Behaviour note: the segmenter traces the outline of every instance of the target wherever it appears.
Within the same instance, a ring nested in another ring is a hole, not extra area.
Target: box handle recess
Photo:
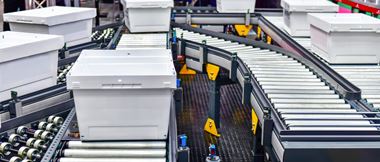
[[[152,4],[140,4],[142,5],[138,7],[145,8],[167,8],[170,6],[168,5],[163,5],[151,3]]]
[[[109,89],[135,89],[142,88],[142,84],[140,83],[131,83],[127,84],[102,84],[102,88]]]
[[[310,9],[306,9],[306,11],[323,11],[323,9],[317,8],[314,8]]]
[[[363,32],[375,32],[377,31],[371,28],[349,28],[350,31]]]
[[[32,23],[33,21],[34,20],[29,20],[21,19],[17,19],[16,22],[21,22]]]

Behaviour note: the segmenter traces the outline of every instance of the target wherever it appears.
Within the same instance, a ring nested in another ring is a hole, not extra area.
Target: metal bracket
[[[184,148],[178,149],[178,158],[177,162],[190,162],[190,149],[191,148],[188,147]]]
[[[9,110],[10,118],[14,118],[20,116],[24,115],[23,114],[22,109],[22,104],[20,100],[18,99],[17,92],[13,91],[11,91],[11,96],[12,100],[9,103]]]
[[[207,42],[208,41],[204,40],[202,41],[202,45],[200,49],[200,52],[202,56],[200,59],[201,65],[202,63],[202,69],[203,67],[202,71],[204,72],[207,72],[206,69],[207,71],[208,55],[208,51]]]
[[[192,25],[191,18],[191,10],[188,10],[186,13],[186,24],[191,25]]]
[[[262,145],[261,144],[262,133],[261,133],[262,131],[260,127],[257,127],[257,129],[256,133],[253,137],[252,150],[253,158],[253,162],[263,162],[264,160],[264,149]]]
[[[248,9],[246,14],[245,12],[245,25],[250,25],[251,23],[250,21],[251,17],[250,12]]]
[[[252,90],[252,86],[250,82],[251,82],[251,78],[250,74],[246,73],[245,75],[244,73],[244,79],[242,99],[243,104],[249,105],[250,103],[251,94]]]
[[[186,56],[184,55],[186,55],[186,42],[182,40],[177,42],[179,43],[180,51],[179,49],[180,55]]]
[[[174,96],[175,104],[176,112],[181,112],[181,111],[183,107],[183,90],[180,86],[180,88],[177,88],[174,92]]]
[[[237,53],[233,53],[231,57],[231,65],[230,76],[229,76],[232,81],[235,82],[237,79],[238,61],[237,63]]]
[[[272,147],[271,142],[272,138],[272,134],[274,123],[272,119],[271,120],[270,111],[268,114],[264,116],[264,120],[262,125],[263,125],[262,137],[262,141],[261,142],[264,147]]]

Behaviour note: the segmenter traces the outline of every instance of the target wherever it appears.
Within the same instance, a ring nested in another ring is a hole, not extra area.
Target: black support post
[[[220,128],[220,87],[221,87],[220,83],[217,78],[215,81],[211,81],[209,91],[209,117],[213,119],[215,122],[216,128]]]

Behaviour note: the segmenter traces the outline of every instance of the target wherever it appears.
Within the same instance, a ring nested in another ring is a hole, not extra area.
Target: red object
[[[345,7],[340,7],[339,9],[339,13],[351,13],[353,12],[349,9],[343,8]]]
[[[182,55],[178,55],[177,58],[177,60],[182,61],[184,60],[184,56]]]
[[[216,153],[215,149],[211,149],[210,152],[211,150],[210,154],[212,155],[216,155]]]
[[[369,6],[363,5],[365,4],[361,4],[354,2],[353,2],[350,0],[335,0],[336,2],[340,2],[351,6],[352,7],[356,8],[363,11],[372,13],[378,15],[380,14],[380,9]]]

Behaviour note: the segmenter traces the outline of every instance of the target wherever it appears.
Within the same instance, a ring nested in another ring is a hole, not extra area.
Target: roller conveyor
[[[164,141],[137,141],[117,142],[88,142],[74,141],[70,141],[67,143],[67,147],[71,149],[84,149],[88,148],[97,149],[97,148],[102,149],[108,149],[106,148],[113,149],[165,149],[166,147],[166,142]]]
[[[362,96],[368,103],[373,105],[375,109],[376,108],[380,108],[380,66],[378,65],[336,65],[330,64],[329,66],[339,73],[341,75],[358,87],[362,90]],[[283,20],[283,16],[266,16],[266,19],[274,25],[285,33]],[[307,37],[292,37],[297,43],[306,49],[313,53],[311,49],[311,39]],[[327,64],[327,62],[314,53],[317,57]]]
[[[296,162],[300,161],[319,162],[323,161],[330,162],[360,162],[364,161],[375,162],[380,151],[380,137],[378,112],[370,112],[370,107],[360,99],[360,90],[325,64],[320,61],[304,49],[298,49],[294,41],[282,34],[264,18],[260,16],[259,23],[263,30],[269,34],[279,45],[285,45],[283,48],[234,36],[200,29],[181,24],[173,23],[178,40],[178,54],[186,56],[186,64],[191,68],[202,71],[202,65],[211,63],[222,67],[229,71],[230,79],[239,83],[243,90],[242,97],[244,103],[250,102],[259,120],[261,134],[254,137],[262,138],[257,147],[262,147],[272,161],[281,162]],[[313,99],[318,100],[313,103],[301,103]],[[208,44],[211,42],[218,42],[218,47]],[[297,83],[304,84],[295,88]],[[264,74],[268,72],[277,72],[278,73]],[[273,59],[267,59],[266,54]],[[259,154],[256,149],[252,150]]]
[[[310,115],[310,111],[325,112],[332,112],[332,111],[345,113],[356,112],[346,101],[342,99],[324,82],[308,68],[298,61],[294,59],[277,52],[255,48],[208,36],[176,28],[177,34],[188,40],[200,43],[206,40],[206,44],[212,46],[234,53],[243,60],[257,80],[268,97],[290,130],[370,130],[377,130],[377,128],[373,127],[370,121],[364,119],[362,115],[358,114],[354,114],[350,115],[337,113],[333,115],[329,114]],[[354,118],[363,119],[350,121],[344,120],[346,118]],[[294,111],[299,114],[285,114],[286,111],[290,112]],[[288,68],[293,70],[285,71],[284,67]],[[315,120],[309,120],[313,118],[314,116]],[[307,78],[307,82],[303,81]],[[241,48],[243,51],[239,52]],[[216,45],[214,42],[218,42]]]
[[[146,161],[159,162],[166,161],[167,151],[167,146],[165,141],[134,141],[102,142],[91,142],[71,141],[66,142],[67,149],[62,150],[62,157],[59,162],[68,162],[72,161],[85,162],[90,161],[96,159],[95,162],[99,161],[100,162],[106,160],[114,161],[117,162],[121,161],[134,162]]]
[[[166,149],[64,149],[63,153],[65,157],[88,158],[112,158],[116,157],[121,158],[165,158],[166,154]]]
[[[166,159],[164,158],[153,158],[149,159],[133,158],[117,158],[113,159],[105,158],[89,158],[85,159],[81,158],[62,158],[58,161],[61,162],[166,162]]]
[[[149,159],[153,158],[160,159],[165,159],[166,153],[166,141],[131,141],[121,142],[123,141],[117,142],[91,142],[71,141],[67,141],[67,148],[63,152],[64,157],[75,158],[83,158],[87,159],[96,158],[127,158],[132,159],[131,161],[136,158],[145,158]]]

